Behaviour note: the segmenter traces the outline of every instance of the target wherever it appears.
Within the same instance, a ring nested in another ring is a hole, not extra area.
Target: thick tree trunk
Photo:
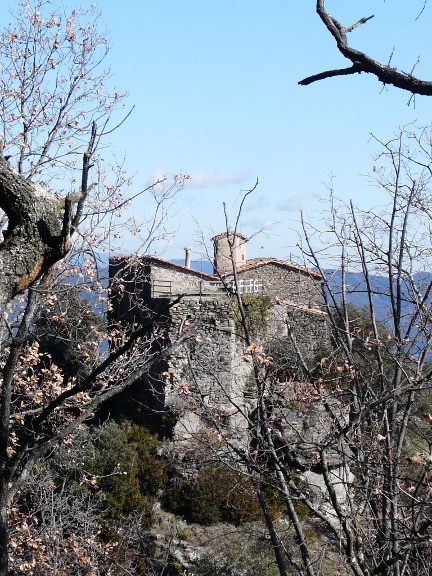
[[[7,499],[6,490],[2,490],[0,494],[0,576],[9,576],[9,558],[8,554],[9,536],[8,518],[7,509]]]
[[[0,245],[0,305],[7,303],[16,295],[26,290],[54,263],[62,258],[70,248],[71,204],[69,200],[61,202],[53,195],[15,172],[6,160],[0,156],[0,209],[4,211],[8,219],[8,228],[3,233],[3,241]],[[1,393],[0,420],[0,472],[2,477],[7,463],[7,445],[9,434],[9,414],[11,387],[11,382],[3,373],[3,384]],[[3,476],[0,495],[0,576],[8,576],[8,553],[7,480]],[[12,346],[10,360],[16,348],[20,348],[20,342],[15,342]],[[60,216],[64,208],[64,216]]]
[[[6,160],[0,156],[0,207],[8,216],[8,227],[4,234],[4,238],[0,246],[0,305],[10,301],[15,295],[24,291],[30,286],[54,263],[63,257],[70,248],[69,234],[70,220],[70,201],[61,201],[38,185],[31,182],[15,172]],[[65,214],[61,216],[63,205]]]

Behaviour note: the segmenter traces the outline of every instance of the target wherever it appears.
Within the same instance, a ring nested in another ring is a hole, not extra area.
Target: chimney
[[[191,249],[190,247],[186,247],[184,248],[185,252],[185,267],[187,268],[191,268]]]

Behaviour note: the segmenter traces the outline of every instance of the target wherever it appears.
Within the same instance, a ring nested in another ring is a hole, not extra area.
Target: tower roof
[[[224,232],[213,237],[210,239],[214,242],[216,242],[222,239],[226,239],[227,237],[235,235],[245,241],[249,241],[249,238],[241,233],[237,232],[235,234],[232,230],[228,232]]]

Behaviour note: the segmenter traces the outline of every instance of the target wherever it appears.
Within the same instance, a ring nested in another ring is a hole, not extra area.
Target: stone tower
[[[245,264],[246,262],[246,251],[248,238],[240,233],[227,232],[218,235],[212,238],[214,245],[214,261],[213,265],[214,269],[214,273],[220,276],[224,276],[233,272],[233,259],[237,268]],[[232,245],[233,253],[233,258],[231,257],[230,244]]]

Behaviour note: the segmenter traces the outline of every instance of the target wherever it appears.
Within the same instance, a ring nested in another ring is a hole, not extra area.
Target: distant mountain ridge
[[[390,285],[387,277],[375,275],[369,277],[371,288],[373,301],[377,318],[383,322],[387,322],[391,315]],[[366,281],[363,273],[347,272],[346,279],[347,300],[359,308],[369,306],[369,298]],[[333,270],[324,270],[325,275],[331,288],[335,294],[337,299],[340,301],[342,288],[342,276],[341,271]],[[432,272],[419,272],[413,275],[413,281],[423,295],[426,293],[430,284],[432,283]],[[406,283],[402,282],[402,298],[406,300],[403,312],[408,313],[413,306],[412,300],[411,289]]]
[[[388,320],[390,309],[389,283],[387,278],[379,276],[370,276],[370,282],[373,294],[372,299],[374,303],[378,320],[384,321]],[[346,275],[346,281],[347,299],[349,303],[353,304],[360,309],[369,306],[369,298],[366,281],[363,273],[348,272]],[[342,274],[340,270],[324,270],[329,286],[335,295],[338,302],[342,299]]]
[[[208,274],[213,274],[213,265],[210,261],[206,260],[197,260],[191,262],[191,269]],[[170,261],[176,264],[184,266],[186,260],[182,259],[171,259]]]

